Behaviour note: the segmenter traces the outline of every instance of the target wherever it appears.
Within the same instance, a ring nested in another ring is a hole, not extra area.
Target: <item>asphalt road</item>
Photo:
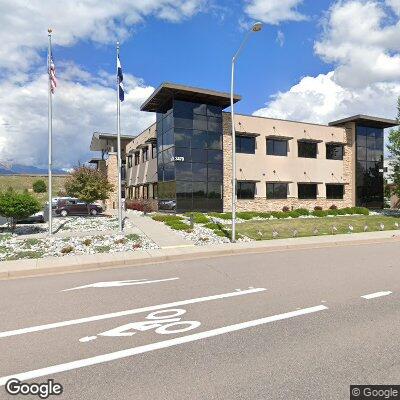
[[[39,397],[7,395],[4,385],[11,376],[29,382],[44,382],[51,378],[63,385],[64,391],[59,399],[125,399],[130,400],[203,399],[349,399],[349,384],[400,384],[400,247],[398,243],[340,246],[329,248],[282,251],[262,254],[227,257],[80,273],[0,281],[0,399],[30,399]],[[376,294],[370,299],[361,296]]]

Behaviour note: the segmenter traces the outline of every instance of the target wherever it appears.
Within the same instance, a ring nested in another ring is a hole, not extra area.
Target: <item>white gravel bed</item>
[[[129,234],[125,235],[118,234],[110,235],[103,235],[63,238],[55,236],[50,238],[40,238],[18,239],[18,235],[4,234],[0,234],[0,261],[10,259],[35,258],[40,258],[52,256],[60,257],[66,255],[94,254],[99,253],[111,253],[152,249],[159,248],[156,244],[150,240],[146,236],[132,235]]]

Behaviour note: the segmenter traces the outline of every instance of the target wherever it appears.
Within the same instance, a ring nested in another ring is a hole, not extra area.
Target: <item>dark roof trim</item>
[[[379,128],[388,128],[400,125],[396,120],[389,119],[359,114],[357,115],[342,119],[335,121],[329,123],[329,126],[339,126],[343,125],[347,123],[353,122],[357,124],[369,126]]]
[[[194,87],[183,85],[175,84],[168,82],[163,82],[141,106],[141,111],[158,112],[163,112],[167,111],[168,105],[173,98],[179,100],[203,103],[219,106],[226,109],[230,104],[230,93],[216,91]],[[234,95],[234,104],[242,99],[240,95]]]
[[[148,139],[144,142],[147,143],[152,143],[150,144],[154,143],[157,143],[157,138],[155,137],[153,137]]]
[[[324,143],[334,145],[340,145],[345,146],[346,144],[346,142],[332,141],[328,141]]]
[[[255,183],[262,182],[259,180],[254,180],[248,179],[250,180],[242,179],[238,179],[237,182],[242,182]]]
[[[304,181],[302,182],[296,182],[299,184],[321,184],[325,182],[315,181]]]
[[[267,135],[266,138],[268,139],[285,140],[291,140],[294,138],[289,136],[273,135]]]
[[[320,140],[308,138],[302,138],[297,140],[299,142],[318,143],[322,143],[323,141],[324,140]]]
[[[271,181],[270,180],[266,181],[267,185],[269,183],[281,183],[285,184],[286,182],[286,184],[293,183],[293,181],[281,180],[273,180]]]
[[[326,182],[326,185],[347,185],[350,183],[344,182]]]
[[[253,137],[257,137],[261,135],[257,133],[247,132],[239,131],[235,131],[236,136]]]

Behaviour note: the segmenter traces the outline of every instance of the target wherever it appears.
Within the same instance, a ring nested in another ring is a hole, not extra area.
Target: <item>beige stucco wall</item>
[[[117,208],[118,204],[118,162],[116,153],[109,153],[106,162],[105,160],[106,168],[106,173],[108,181],[114,185],[114,190],[110,194],[109,198],[105,202],[106,207],[108,210]]]
[[[127,145],[126,150],[127,155],[132,154],[132,167],[128,169],[128,161],[126,161],[126,187],[138,185],[140,184],[157,182],[157,158],[152,158],[151,149],[151,144],[148,145],[148,161],[142,162],[142,148],[138,149],[141,145],[145,145],[147,140],[152,138],[156,138],[156,125],[154,124],[139,135]],[[140,150],[140,161],[139,165],[134,166],[134,155],[132,152],[135,150]]]
[[[245,132],[259,135],[256,139],[256,149],[255,154],[245,154],[237,153],[236,175],[238,180],[251,180],[256,181],[256,194],[254,200],[237,200],[237,210],[257,210],[261,211],[280,210],[285,206],[296,208],[312,208],[319,206],[326,208],[334,204],[338,207],[345,207],[354,205],[353,190],[354,165],[353,152],[353,130],[349,129],[313,124],[242,115],[235,115],[235,128],[237,132]],[[224,185],[224,210],[228,212],[231,208],[232,151],[231,120],[230,114],[223,112]],[[294,138],[288,141],[288,157],[266,155],[266,138],[270,135]],[[297,153],[297,139],[304,139],[323,140],[318,145],[317,159],[298,158]],[[280,200],[266,199],[266,184],[275,181],[290,182],[288,186],[288,199]],[[297,182],[318,182],[318,192],[316,200],[298,200],[297,195]],[[344,144],[344,160],[326,160],[326,142],[338,142]],[[343,183],[345,188],[344,200],[327,200],[325,183]]]

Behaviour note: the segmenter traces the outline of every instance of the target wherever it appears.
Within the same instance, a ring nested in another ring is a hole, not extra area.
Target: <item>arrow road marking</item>
[[[144,279],[132,280],[112,281],[104,282],[99,282],[95,283],[67,289],[62,290],[61,292],[63,292],[82,289],[89,288],[97,288],[116,287],[136,285],[140,285],[152,283],[162,282],[176,280],[180,278],[176,277],[173,277],[175,278],[160,279],[156,280],[148,280]]]
[[[69,320],[24,328],[8,331],[0,332],[0,338],[2,338],[40,331],[58,328],[73,325],[102,320],[130,315],[167,308],[184,305],[197,303],[214,300],[239,296],[261,292],[268,290],[264,288],[254,288],[256,289],[251,289],[203,297],[191,299],[158,305],[139,308],[106,314],[92,316],[73,320]]]
[[[392,292],[390,291],[380,291],[382,292],[378,292],[361,296],[362,298],[367,299],[371,299],[379,297],[386,296],[392,294]]]
[[[101,355],[43,368],[0,378],[0,386],[4,386],[9,379],[14,378],[24,381],[58,373],[72,370],[88,366],[99,364],[124,358],[156,350],[174,346],[216,336],[249,328],[277,321],[317,312],[328,309],[329,308],[321,304],[317,306],[290,312],[236,324],[172,339],[141,346],[130,348],[123,350]]]

